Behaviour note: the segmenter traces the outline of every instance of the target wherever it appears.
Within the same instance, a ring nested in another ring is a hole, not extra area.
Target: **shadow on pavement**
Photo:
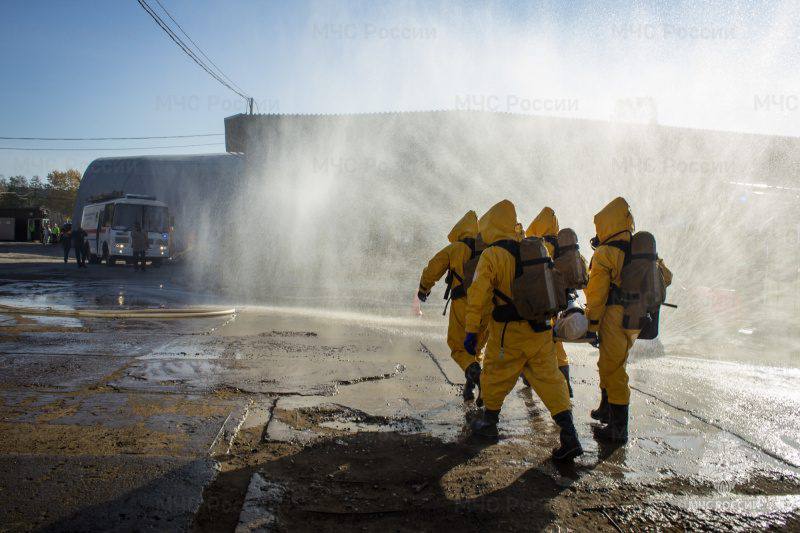
[[[285,488],[284,496],[277,506],[279,529],[295,531],[346,530],[429,531],[439,530],[458,531],[540,529],[554,520],[550,502],[570,484],[559,484],[545,472],[553,467],[549,459],[521,470],[522,474],[515,477],[508,468],[496,469],[490,467],[503,452],[503,446],[472,440],[449,443],[424,435],[370,432],[323,441],[272,460],[268,458],[257,460],[248,466],[222,473],[205,491],[204,502],[194,524],[197,531],[234,530],[252,472],[259,472],[267,482]],[[577,478],[576,470],[568,466],[561,470],[562,475]]]
[[[174,531],[187,529],[200,502],[203,487],[210,482],[214,472],[212,460],[199,459],[186,462],[155,458],[118,461],[115,457],[103,469],[102,475],[109,477],[102,481],[107,487],[109,500],[95,505],[87,505],[69,516],[42,527],[42,531],[64,532],[71,531]],[[64,487],[61,496],[71,506],[70,500],[81,497],[84,487],[79,482],[75,485]],[[86,468],[88,473],[94,472],[98,458],[83,458],[75,461],[75,468]],[[48,501],[57,501],[59,497],[55,493],[39,500],[44,504]],[[13,524],[6,523],[1,529],[16,530]],[[19,530],[30,530],[30,525],[21,524]],[[99,481],[90,476],[89,485]],[[93,496],[96,491],[88,491]]]

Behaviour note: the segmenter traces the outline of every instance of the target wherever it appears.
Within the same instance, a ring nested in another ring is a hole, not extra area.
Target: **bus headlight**
[[[116,244],[115,247],[120,250],[122,250],[125,246],[125,244],[119,243],[120,244]]]

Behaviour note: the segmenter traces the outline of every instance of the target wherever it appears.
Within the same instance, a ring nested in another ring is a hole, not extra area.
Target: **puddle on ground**
[[[316,337],[319,335],[315,332],[309,331],[284,331],[272,330],[272,331],[259,334],[260,337]]]
[[[305,407],[293,410],[275,409],[270,424],[270,440],[281,440],[281,439],[307,442],[317,437],[322,437],[363,432],[394,432],[404,434],[419,433],[425,431],[425,424],[419,419],[408,417],[395,418],[371,415],[365,412],[337,404],[323,403],[312,407]],[[275,426],[276,422],[282,425]]]
[[[217,383],[224,369],[223,365],[212,361],[192,359],[193,360],[178,360],[152,361],[128,371],[128,377],[138,380],[154,383],[161,383],[165,382],[172,383],[189,381],[209,387],[214,383]]]
[[[86,308],[113,308],[158,308],[179,306],[206,305],[210,303],[219,304],[219,297],[195,291],[190,292],[183,288],[156,282],[133,279],[129,280],[84,280],[79,283],[51,281],[36,283],[25,281],[6,282],[0,291],[0,304],[21,307],[49,308],[68,310]]]
[[[34,316],[22,315],[27,319],[34,321],[37,325],[54,326],[75,328],[84,326],[84,323],[81,319],[73,317],[49,316]]]
[[[139,357],[140,360],[165,360],[176,359],[199,360],[212,360],[221,359],[226,352],[226,347],[219,343],[197,342],[186,342],[181,340],[177,342],[170,343],[147,354]]]

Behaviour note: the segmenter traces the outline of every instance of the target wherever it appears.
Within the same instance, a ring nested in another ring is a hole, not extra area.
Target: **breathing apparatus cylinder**
[[[573,292],[568,300],[568,305],[566,310],[558,315],[554,328],[554,334],[556,338],[563,340],[572,342],[584,340],[588,330],[589,322],[583,310],[578,303],[574,293]]]

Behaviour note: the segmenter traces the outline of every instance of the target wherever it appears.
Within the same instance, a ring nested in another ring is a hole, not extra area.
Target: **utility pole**
[[[247,100],[248,102],[249,114],[252,115],[253,115],[253,103],[254,99],[253,97],[249,97]]]

